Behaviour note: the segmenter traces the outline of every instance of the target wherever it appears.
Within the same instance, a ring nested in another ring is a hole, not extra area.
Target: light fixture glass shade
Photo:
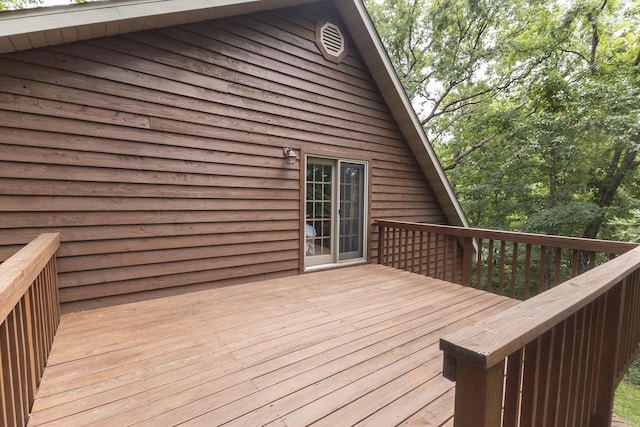
[[[290,148],[285,148],[283,149],[285,157],[287,164],[293,164],[296,162],[297,158],[295,151],[292,147],[288,147]]]

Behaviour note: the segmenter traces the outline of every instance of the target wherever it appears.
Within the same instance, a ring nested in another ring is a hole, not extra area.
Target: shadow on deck
[[[309,425],[451,425],[454,406],[454,383],[442,377],[442,353],[438,348],[439,337],[515,305],[517,301],[439,280],[378,265],[365,265],[240,285],[63,315],[31,414],[28,426],[51,425],[77,426],[94,425],[257,425],[294,426]]]

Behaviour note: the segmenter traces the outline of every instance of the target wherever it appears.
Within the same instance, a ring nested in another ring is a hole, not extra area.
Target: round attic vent
[[[345,39],[339,26],[326,19],[324,19],[318,22],[316,30],[316,40],[319,48],[325,59],[338,63],[346,56],[346,46]]]

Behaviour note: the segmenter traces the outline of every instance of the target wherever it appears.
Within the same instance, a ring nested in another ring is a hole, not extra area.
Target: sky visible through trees
[[[367,5],[388,52],[472,224],[477,226],[553,234],[628,240],[640,238],[640,46],[640,1],[585,0],[539,1],[489,0],[367,0]]]

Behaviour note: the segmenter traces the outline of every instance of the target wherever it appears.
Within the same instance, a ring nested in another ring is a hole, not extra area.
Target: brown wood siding
[[[328,15],[337,16],[332,5],[318,4],[22,52],[0,56],[0,261],[42,232],[61,232],[62,245],[59,252],[61,301],[68,302],[184,286],[226,284],[298,273],[300,252],[300,164],[286,166],[281,148],[291,146],[309,153],[325,152],[337,157],[371,160],[371,217],[444,223],[445,217],[353,43],[349,43],[349,54],[340,65],[324,59],[315,44],[315,22]]]

